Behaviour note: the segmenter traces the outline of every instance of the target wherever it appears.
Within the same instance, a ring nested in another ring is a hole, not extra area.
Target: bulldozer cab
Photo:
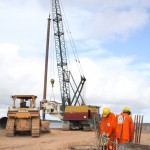
[[[19,108],[17,107],[24,108],[32,108],[36,107],[36,100],[37,96],[33,95],[14,95],[12,96],[13,100],[13,108]],[[16,101],[19,100],[19,102]]]

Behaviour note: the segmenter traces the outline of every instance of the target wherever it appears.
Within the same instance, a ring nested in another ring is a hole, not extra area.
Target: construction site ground
[[[66,150],[71,147],[80,145],[84,147],[85,146],[92,147],[90,148],[95,147],[97,142],[96,143],[95,132],[93,131],[88,132],[86,131],[63,131],[60,129],[51,129],[51,132],[49,133],[42,133],[40,137],[36,138],[31,137],[33,136],[27,135],[15,135],[15,137],[6,137],[6,133],[4,129],[0,129],[0,150]],[[150,145],[150,133],[142,133],[141,140],[141,144],[148,145]]]

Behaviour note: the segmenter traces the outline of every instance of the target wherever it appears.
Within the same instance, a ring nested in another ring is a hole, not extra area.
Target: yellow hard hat
[[[124,107],[123,110],[123,112],[131,112],[130,108],[128,107]]]
[[[103,109],[103,111],[102,115],[105,117],[107,117],[110,112],[110,108],[106,107]]]

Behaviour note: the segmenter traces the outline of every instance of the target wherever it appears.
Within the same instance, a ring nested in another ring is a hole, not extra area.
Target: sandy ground
[[[5,134],[5,130],[0,130],[0,150],[64,150],[72,146],[83,145],[96,146],[96,143],[95,132],[93,131],[88,132],[84,131],[63,131],[60,129],[51,129],[51,133],[42,133],[40,137],[36,138],[33,138],[29,135],[17,135],[14,137],[6,137]],[[141,139],[141,144],[150,145],[150,133],[143,133]]]

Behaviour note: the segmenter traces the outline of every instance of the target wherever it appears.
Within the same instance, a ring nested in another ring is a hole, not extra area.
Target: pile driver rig
[[[47,88],[45,88],[44,93],[43,99],[41,102],[41,109],[43,109],[43,121],[45,118],[45,111],[46,111],[50,114],[55,116],[59,116],[63,122],[63,129],[66,130],[75,129],[79,129],[88,130],[92,128],[94,115],[100,114],[99,113],[99,106],[86,105],[81,93],[83,89],[86,79],[84,75],[81,75],[79,84],[77,85],[73,77],[72,73],[68,69],[67,57],[65,41],[64,36],[63,22],[61,10],[59,0],[52,0],[52,18],[54,34],[55,47],[57,63],[58,72],[60,88],[61,98],[62,104],[58,103],[55,101],[50,101],[46,100],[46,95],[44,94]],[[47,77],[48,52],[48,49],[47,49],[45,63],[45,77],[46,81],[44,83],[44,87],[45,87],[46,87]],[[47,41],[49,40],[50,19],[51,21],[50,16],[48,20]],[[51,83],[54,84],[54,80],[52,78]],[[49,42],[47,42],[47,48],[49,47]],[[71,97],[72,92],[73,96]]]

